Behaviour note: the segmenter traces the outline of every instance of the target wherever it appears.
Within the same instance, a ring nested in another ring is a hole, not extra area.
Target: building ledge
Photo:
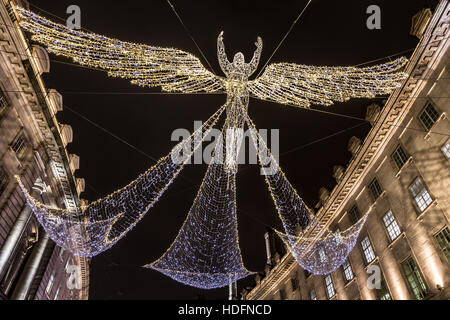
[[[421,222],[423,222],[424,217],[428,214],[428,212],[432,210],[432,208],[433,208],[437,207],[438,203],[438,201],[437,200],[433,200],[433,202],[421,213],[417,216],[417,220]]]

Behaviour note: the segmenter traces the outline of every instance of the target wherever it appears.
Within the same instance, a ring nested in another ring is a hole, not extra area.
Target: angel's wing
[[[332,105],[334,101],[341,102],[346,101],[352,98],[372,98],[378,95],[389,94],[401,85],[402,80],[406,78],[406,74],[400,71],[409,61],[405,58],[401,58],[385,64],[363,68],[351,67],[319,67],[293,64],[289,63],[278,63],[269,65],[261,77],[249,82],[249,91],[258,98],[284,104],[308,108],[311,104],[326,105]]]
[[[126,42],[91,33],[70,29],[63,25],[55,23],[22,8],[16,7],[20,20],[21,27],[32,34],[32,39],[46,46],[49,52],[71,58],[79,64],[101,69],[107,71],[110,76],[130,79],[133,84],[150,87],[161,87],[163,91],[172,92],[194,93],[199,92],[214,92],[223,89],[223,80],[207,70],[195,56],[180,50],[171,48],[163,48]]]

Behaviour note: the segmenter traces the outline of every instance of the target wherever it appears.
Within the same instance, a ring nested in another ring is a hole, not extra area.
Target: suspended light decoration
[[[247,116],[247,123],[250,130],[252,139],[255,146],[259,151],[258,155],[260,163],[263,164],[262,156],[271,158],[271,167],[276,169],[276,173],[271,175],[266,175],[266,181],[284,228],[284,232],[276,231],[301,267],[316,275],[327,275],[333,272],[343,265],[354,247],[368,216],[365,216],[357,223],[344,232],[333,233],[326,228],[325,224],[320,221],[316,216],[312,214],[297,192],[289,182],[276,161],[265,144],[263,139],[256,130],[256,127],[251,119]]]
[[[17,177],[28,204],[32,209],[38,220],[50,238],[60,246],[78,256],[93,257],[109,249],[129,232],[138,223],[160,198],[179,174],[194,153],[200,146],[203,140],[225,110],[226,106],[222,106],[218,111],[187,139],[178,144],[169,155],[161,159],[151,168],[127,186],[106,197],[81,208],[74,212],[50,207],[39,202],[31,196]]]
[[[204,289],[210,289],[224,287],[251,274],[243,265],[238,241],[236,193],[236,177],[235,173],[228,171],[221,158],[225,151],[223,138],[219,138],[215,151],[215,156],[208,168],[206,175],[190,210],[187,218],[176,239],[168,251],[157,261],[147,266],[164,274],[184,284]],[[222,136],[225,136],[225,130]]]
[[[247,80],[257,70],[262,50],[262,39],[258,38],[256,51],[250,63],[246,63],[242,53],[237,53],[231,63],[226,56],[222,32],[218,39],[218,59],[226,78],[217,76],[207,70],[195,56],[180,50],[125,42],[88,32],[69,29],[22,8],[14,7],[20,26],[32,34],[32,39],[46,46],[49,52],[70,58],[79,64],[107,71],[109,76],[129,79],[134,84],[149,87],[158,87],[167,92],[195,93],[227,92],[227,103],[199,130],[202,136],[215,125],[223,110],[227,113],[222,140],[214,160],[221,154],[224,160],[210,165],[193,205],[181,230],[171,247],[159,260],[147,266],[187,285],[208,289],[225,286],[250,274],[243,265],[238,242],[236,215],[236,175],[238,171],[237,159],[245,121],[252,130],[252,137],[261,152],[270,153],[256,133],[256,128],[247,114],[250,95],[268,101],[305,108],[313,104],[330,106],[335,101],[341,102],[353,98],[369,98],[392,93],[408,75],[400,71],[408,62],[404,57],[385,64],[363,68],[349,67],[320,67],[283,63],[269,65],[262,76],[252,81]],[[34,200],[21,184],[30,206],[40,222],[56,243],[77,255],[92,257],[110,248],[139,222],[179,174],[187,160],[202,142],[191,138],[178,144],[171,154],[180,154],[182,150],[193,150],[188,155],[181,156],[182,162],[174,161],[172,156],[164,157],[152,168],[128,186],[76,212],[50,208]],[[300,264],[313,273],[323,274],[341,263],[351,250],[364,223],[364,219],[338,237],[331,235],[310,212],[278,166],[274,173],[265,177],[286,232],[280,234]],[[307,237],[313,231],[314,237]]]

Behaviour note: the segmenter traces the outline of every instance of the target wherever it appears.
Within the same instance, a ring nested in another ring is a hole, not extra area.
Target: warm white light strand
[[[218,111],[187,139],[178,144],[169,155],[159,160],[158,163],[127,186],[115,192],[108,196],[81,208],[76,212],[53,208],[39,202],[32,197],[17,177],[20,185],[29,205],[50,238],[63,248],[78,256],[93,257],[109,249],[129,232],[140,221],[159,199],[179,174],[194,153],[200,146],[227,107],[223,106]]]

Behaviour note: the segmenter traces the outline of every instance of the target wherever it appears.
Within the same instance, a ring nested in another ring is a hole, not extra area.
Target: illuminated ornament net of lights
[[[140,221],[159,199],[179,174],[192,155],[200,146],[204,138],[208,135],[209,131],[216,123],[225,109],[225,105],[218,111],[187,139],[178,144],[169,155],[161,159],[151,168],[127,186],[102,199],[80,208],[78,212],[74,212],[50,207],[39,202],[30,195],[19,179],[19,184],[26,197],[27,202],[50,238],[63,248],[78,256],[93,257],[109,249],[129,232]]]
[[[368,98],[392,93],[408,75],[401,71],[408,59],[401,58],[384,64],[362,68],[352,67],[321,67],[300,65],[291,63],[278,63],[269,65],[261,77],[249,82],[249,77],[257,70],[262,50],[262,40],[258,38],[256,51],[250,63],[246,63],[242,53],[236,54],[232,62],[228,61],[221,32],[217,42],[219,63],[226,78],[217,76],[207,70],[195,56],[180,50],[126,42],[85,31],[69,29],[22,8],[14,7],[20,26],[32,34],[32,39],[46,46],[49,52],[69,58],[82,65],[106,71],[109,76],[129,79],[133,84],[149,87],[160,87],[164,92],[201,93],[227,92],[227,103],[200,129],[203,134],[212,127],[225,109],[227,114],[224,130],[232,133],[226,134],[225,159],[223,163],[210,165],[196,199],[178,236],[169,250],[157,261],[147,266],[156,269],[182,283],[203,288],[213,288],[226,285],[250,273],[243,267],[237,238],[235,182],[238,169],[237,155],[242,138],[241,132],[246,121],[250,128],[256,129],[247,114],[250,96],[264,100],[308,109],[313,104],[327,106],[353,98]],[[24,189],[28,202],[42,225],[56,243],[77,255],[94,256],[110,248],[138,223],[182,170],[184,163],[175,162],[168,156],[125,188],[76,212],[56,209],[45,206],[35,200]],[[337,237],[326,231],[325,226],[312,215],[280,169],[265,177],[285,230],[283,238],[300,264],[313,273],[321,274],[339,263],[352,247],[354,237],[359,233],[364,221]],[[171,154],[177,154],[184,149],[195,151],[202,143],[191,138],[177,146]],[[329,257],[330,263],[320,262],[323,267],[319,268],[315,253],[324,251]],[[255,132],[251,135],[255,143],[261,139]],[[333,256],[332,247],[338,256]]]
[[[188,285],[204,289],[210,289],[223,287],[235,282],[240,279],[246,277],[252,273],[245,269],[243,264],[238,241],[236,194],[236,174],[228,170],[223,163],[223,156],[226,152],[224,147],[223,138],[220,138],[215,150],[215,155],[208,169],[197,196],[179,233],[169,250],[158,260],[146,267],[159,271],[177,281]]]
[[[263,156],[271,158],[271,168],[276,168],[276,173],[270,175],[266,175],[266,181],[284,228],[284,232],[276,231],[301,267],[313,274],[318,275],[328,275],[336,270],[345,263],[350,253],[354,248],[360,233],[367,219],[368,214],[346,231],[333,233],[329,231],[321,221],[312,214],[297,192],[289,182],[277,163],[275,159],[259,134],[252,120],[247,116],[247,123],[250,130],[252,139],[255,146],[259,152],[258,154],[261,165]]]

